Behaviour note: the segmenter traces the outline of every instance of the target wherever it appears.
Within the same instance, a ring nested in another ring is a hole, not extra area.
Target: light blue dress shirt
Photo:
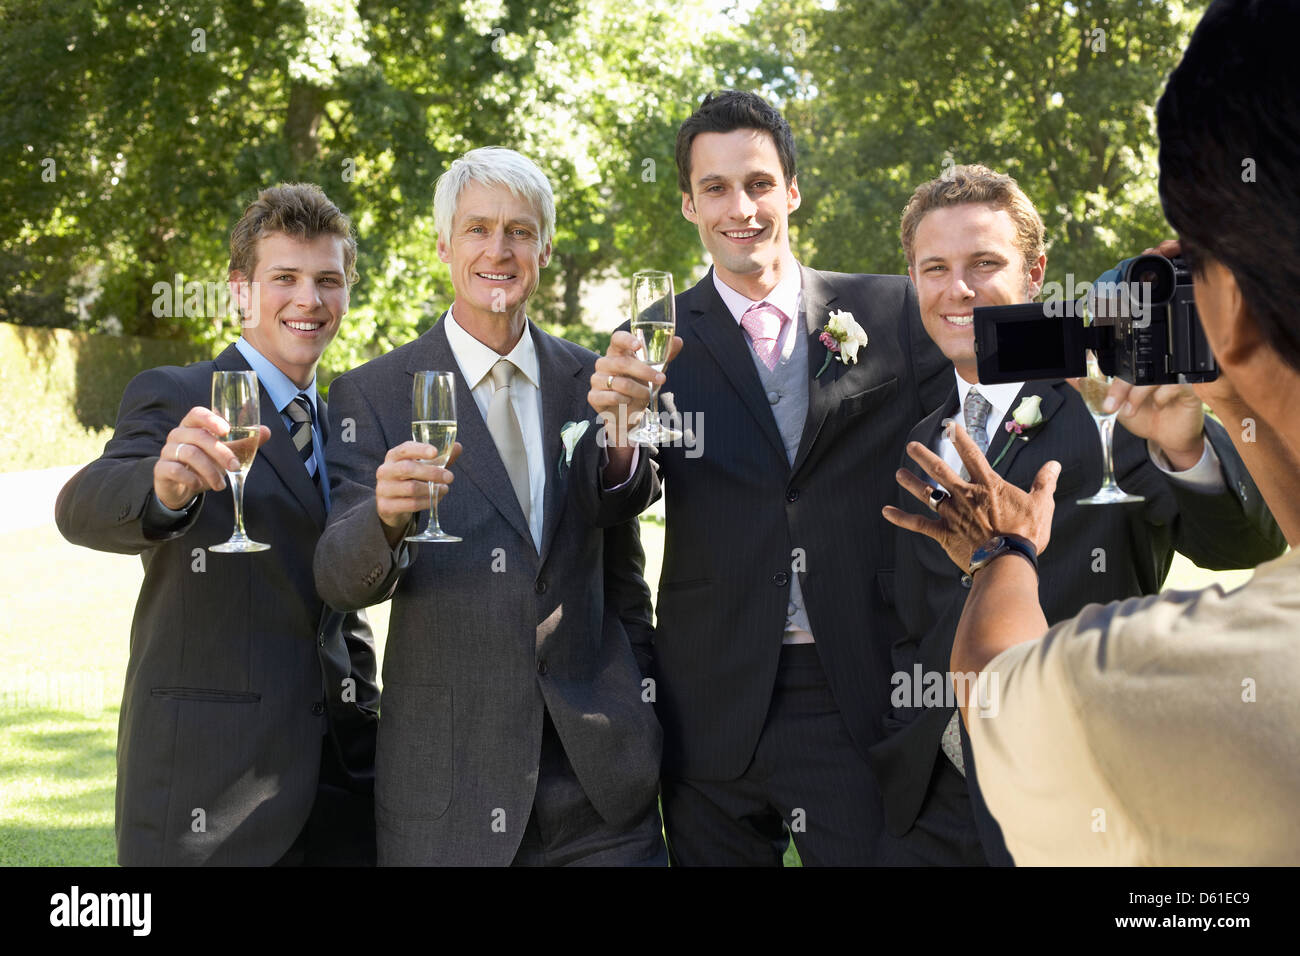
[[[284,411],[300,392],[305,394],[312,406],[313,420],[313,457],[320,479],[320,486],[327,513],[329,509],[328,477],[325,466],[316,381],[315,377],[301,390],[294,382],[241,336],[234,344],[257,375],[260,385],[264,388],[280,414],[283,425],[287,431],[292,429],[292,421]],[[271,427],[271,423],[263,422]]]

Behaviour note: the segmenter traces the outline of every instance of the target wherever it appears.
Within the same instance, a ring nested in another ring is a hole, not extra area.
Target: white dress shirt
[[[530,502],[529,528],[536,548],[540,554],[543,523],[544,497],[546,474],[540,389],[540,365],[528,325],[511,352],[504,356],[476,339],[459,324],[449,308],[445,321],[448,342],[461,372],[472,393],[479,412],[485,423],[494,391],[490,371],[500,358],[507,358],[517,367],[510,388],[512,406],[520,425],[528,466]],[[458,415],[463,415],[466,410],[458,410]]]

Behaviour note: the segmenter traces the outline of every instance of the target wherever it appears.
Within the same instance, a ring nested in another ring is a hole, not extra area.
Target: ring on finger
[[[940,505],[951,497],[947,491],[938,487],[933,487],[929,493],[928,502],[931,509],[937,512]]]
[[[614,380],[614,375],[607,375],[606,388],[608,389],[612,389]]]
[[[175,461],[180,461],[180,450],[185,447],[186,447],[188,443],[179,443],[175,448],[173,457]]]

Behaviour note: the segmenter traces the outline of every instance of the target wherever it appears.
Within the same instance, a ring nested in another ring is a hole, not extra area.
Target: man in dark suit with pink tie
[[[664,390],[695,425],[702,445],[665,444],[656,453],[666,495],[667,530],[654,648],[657,712],[665,732],[662,800],[671,857],[677,865],[779,865],[791,834],[804,864],[869,863],[882,821],[881,798],[865,752],[879,739],[889,691],[889,648],[900,629],[885,599],[892,585],[893,537],[880,519],[880,507],[895,498],[894,467],[907,432],[945,396],[947,362],[924,333],[912,288],[904,277],[823,273],[798,264],[790,249],[787,224],[800,203],[793,134],[779,113],[753,93],[730,91],[709,95],[678,132],[677,157],[683,215],[696,225],[714,266],[700,283],[675,297],[680,353],[667,368]],[[635,357],[636,339],[620,330],[592,376],[591,405],[616,423],[644,407],[654,372]],[[604,483],[622,481],[634,457],[623,436],[607,428],[612,440]]]

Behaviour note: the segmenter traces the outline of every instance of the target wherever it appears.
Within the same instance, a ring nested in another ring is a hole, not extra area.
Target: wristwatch
[[[1030,563],[1037,573],[1038,567],[1037,550],[1030,540],[1018,535],[1007,534],[994,536],[972,554],[969,571],[972,576],[1000,556],[1009,553],[1017,553]]]

